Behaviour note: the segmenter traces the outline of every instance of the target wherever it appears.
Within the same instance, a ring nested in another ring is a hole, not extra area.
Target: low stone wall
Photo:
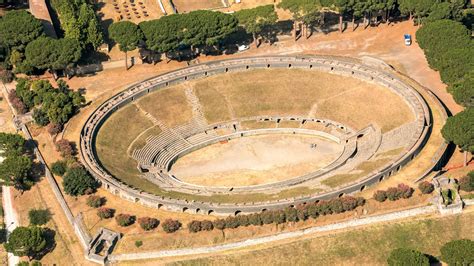
[[[138,83],[112,97],[97,108],[89,117],[82,129],[80,142],[81,160],[95,178],[102,182],[103,187],[122,198],[148,206],[156,208],[163,208],[176,211],[191,211],[201,213],[227,215],[238,212],[245,213],[258,212],[264,209],[277,209],[298,204],[336,197],[360,191],[369,186],[379,182],[397,172],[418,154],[427,140],[431,122],[430,112],[425,102],[416,90],[395,76],[383,70],[370,67],[350,58],[338,58],[323,56],[273,56],[233,59],[205,63],[173,71]],[[190,80],[228,72],[272,68],[293,68],[312,69],[346,76],[350,76],[381,85],[402,97],[416,115],[416,133],[414,138],[410,140],[411,145],[405,155],[378,171],[370,174],[364,179],[356,183],[341,187],[326,193],[269,202],[238,204],[218,204],[210,202],[200,202],[156,196],[124,184],[112,176],[100,165],[95,152],[95,138],[100,127],[107,118],[115,111],[142,96],[156,90]]]

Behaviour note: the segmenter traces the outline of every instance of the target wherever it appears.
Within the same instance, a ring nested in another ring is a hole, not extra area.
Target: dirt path
[[[6,228],[7,236],[7,240],[9,234],[18,227],[19,224],[17,215],[15,209],[13,208],[12,197],[10,191],[10,187],[8,186],[2,186],[3,203],[4,215],[4,221]],[[12,253],[8,253],[8,265],[13,266],[17,265],[20,261],[18,256],[14,256]]]

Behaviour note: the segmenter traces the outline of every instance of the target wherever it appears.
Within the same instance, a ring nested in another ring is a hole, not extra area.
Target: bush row
[[[401,183],[403,184],[400,184],[396,187],[391,187],[386,190],[377,190],[374,194],[373,196],[375,200],[379,202],[384,202],[387,198],[391,201],[395,201],[403,198],[404,199],[410,198],[413,195],[414,189],[405,184]]]
[[[222,230],[228,228],[233,229],[242,226],[247,226],[251,225],[260,226],[266,224],[281,224],[287,222],[293,222],[304,221],[310,218],[315,219],[321,215],[325,215],[353,210],[359,206],[363,206],[365,203],[365,199],[361,197],[344,196],[344,197],[315,203],[305,204],[301,204],[295,207],[288,207],[282,210],[266,211],[259,213],[244,215],[230,216],[224,219],[218,219],[212,222],[207,220],[200,221],[196,220],[191,221],[187,226],[188,230],[193,233],[201,231],[209,231],[215,229]]]

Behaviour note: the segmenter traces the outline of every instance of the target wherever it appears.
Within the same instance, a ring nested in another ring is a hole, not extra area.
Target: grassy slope
[[[265,249],[220,256],[216,256],[179,262],[175,265],[229,265],[233,264],[246,265],[273,265],[277,264],[308,265],[377,265],[385,264],[387,256],[392,249],[403,247],[416,249],[428,254],[439,256],[439,249],[445,243],[451,240],[463,238],[474,239],[474,230],[471,222],[474,217],[473,211],[462,215],[391,224],[380,225],[309,239],[302,240],[289,244]]]

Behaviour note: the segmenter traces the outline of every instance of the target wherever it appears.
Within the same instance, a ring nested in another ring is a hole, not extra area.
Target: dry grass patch
[[[222,8],[224,7],[221,0],[200,0],[196,1],[196,0],[192,1],[186,0],[173,0],[173,4],[174,4],[179,13],[185,13],[190,12],[195,10],[208,9],[213,9]]]
[[[146,139],[151,136],[155,136],[160,134],[161,132],[161,128],[160,130],[159,126],[152,126],[144,131],[133,140],[129,146],[128,150],[128,154],[131,155],[130,153],[134,151],[133,150],[140,148],[142,148],[146,143]]]
[[[369,161],[363,162],[356,167],[352,172],[356,172],[357,173],[340,174],[332,176],[320,182],[323,184],[333,188],[346,184],[352,183],[365,176],[371,172],[388,163],[392,159],[388,158],[381,158],[383,159],[378,159],[374,161]]]
[[[249,121],[242,121],[240,124],[242,128],[242,129],[247,130],[257,129],[270,128],[274,128],[276,127],[276,123],[273,121],[269,121],[263,122],[251,120]]]
[[[280,121],[280,123],[278,123],[278,127],[281,128],[299,128],[301,124],[301,122],[299,121]]]
[[[141,108],[152,115],[154,117],[162,121],[166,124],[171,127],[183,124],[189,121],[192,117],[192,107],[188,104],[185,93],[186,84],[181,84],[168,88],[159,90],[151,93],[145,97],[141,98],[135,103]]]
[[[100,161],[110,173],[119,179],[133,186],[144,185],[150,185],[150,182],[143,182],[144,180],[138,177],[139,172],[136,168],[137,162],[127,155],[127,150],[129,146],[136,137],[147,129],[153,126],[152,122],[145,117],[135,105],[131,104],[124,107],[113,114],[108,118],[99,130],[96,142],[96,150]],[[133,123],[131,119],[133,117]]]
[[[415,119],[414,115],[408,106],[402,98],[387,89],[370,84],[364,86],[350,91],[333,98],[318,102],[318,108],[316,113],[322,117],[345,123],[354,128],[360,129],[374,123],[381,127],[382,132],[386,132]]]
[[[207,120],[210,124],[226,121],[232,118],[226,101],[223,95],[219,94],[215,87],[210,86],[210,85],[207,79],[205,79],[195,84],[194,88],[196,95],[200,100],[201,104],[203,105],[203,109],[204,115]]]

